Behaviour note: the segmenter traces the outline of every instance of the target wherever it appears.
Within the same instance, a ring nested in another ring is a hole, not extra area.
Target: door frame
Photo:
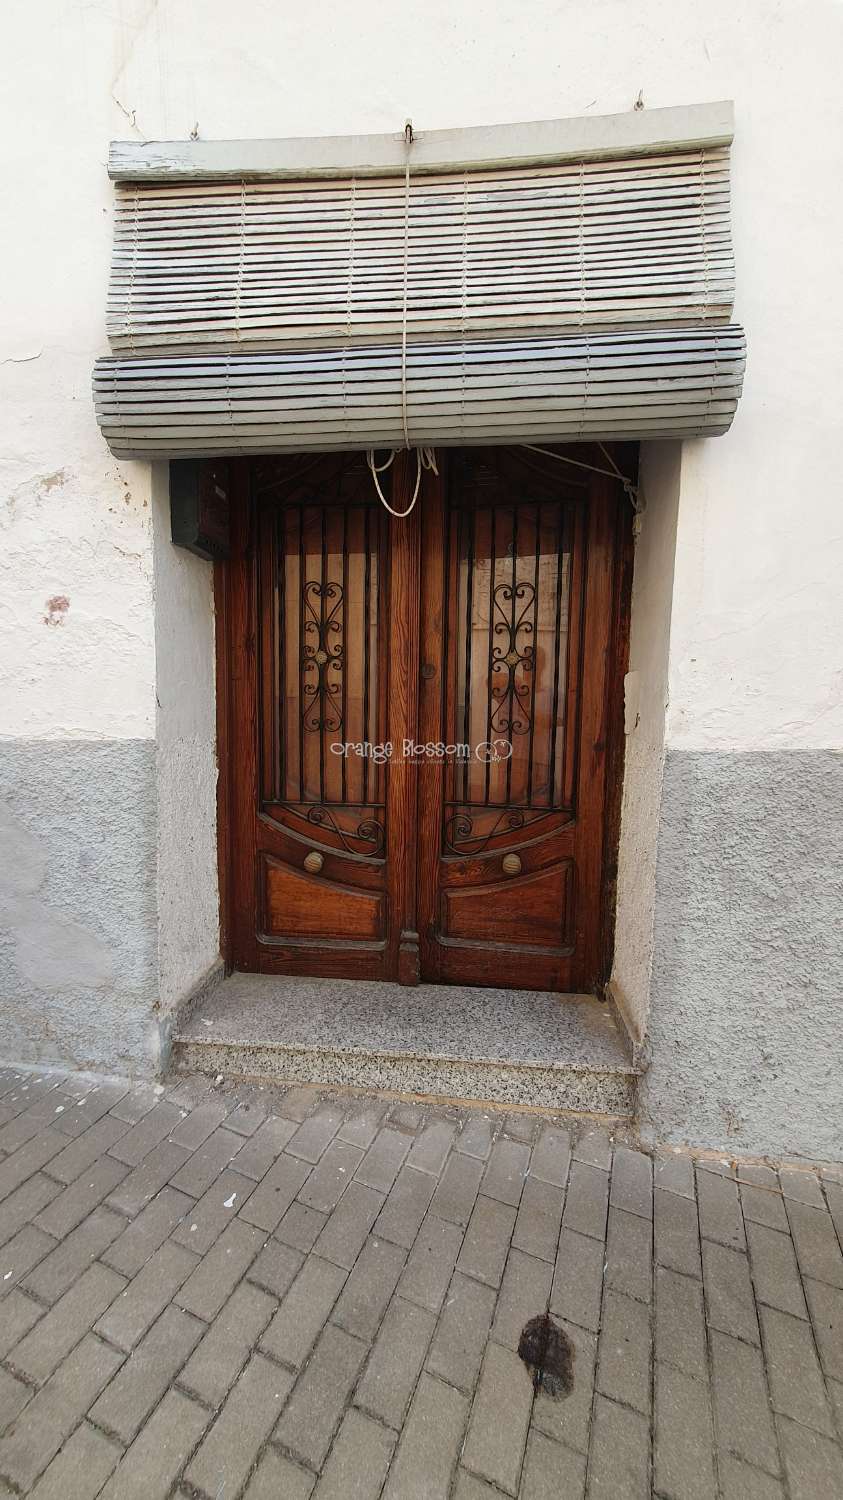
[[[603,992],[610,976],[613,958],[624,763],[624,680],[628,668],[634,550],[632,505],[619,498],[615,513],[614,570],[607,669],[603,840],[599,911],[599,953],[598,992]],[[217,560],[213,573],[215,620],[217,752],[217,831],[221,953],[226,974],[234,969],[233,951],[235,866],[232,763],[235,755],[253,756],[233,713],[234,675],[233,647],[236,629],[256,630],[256,621],[237,621],[232,610],[231,564]],[[389,767],[387,824],[403,842],[406,858],[389,861],[388,898],[398,917],[396,970],[400,983],[412,984],[418,981],[420,944],[417,902],[415,801],[410,763],[397,757]],[[389,729],[415,736],[419,724],[420,650],[418,622],[391,613],[391,627],[401,638],[391,646],[403,669],[393,675],[390,686]],[[418,504],[407,519],[390,521],[390,602],[421,588],[423,560],[417,538],[423,524],[424,497],[436,480],[424,470]],[[577,461],[604,468],[607,452],[622,473],[635,479],[638,465],[638,444],[616,443],[601,449],[595,445],[577,444]],[[231,459],[232,529],[251,525],[250,459]],[[414,453],[398,452],[393,467],[392,503],[397,511],[407,510],[417,476]]]

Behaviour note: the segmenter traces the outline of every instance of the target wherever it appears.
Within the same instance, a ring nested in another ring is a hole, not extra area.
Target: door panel
[[[422,674],[421,737],[460,746],[464,753],[439,766],[421,766],[422,975],[442,981],[557,989],[590,988],[597,981],[606,727],[606,659],[612,629],[613,521],[617,503],[597,476],[571,474],[552,459],[535,458],[522,449],[470,450],[451,457],[439,505],[426,514],[423,617],[427,623]]]
[[[238,463],[232,561],[226,566],[219,616],[228,647],[221,697],[228,728],[231,959],[242,970],[563,990],[592,989],[599,978],[606,759],[610,649],[613,637],[621,490],[613,481],[521,449],[496,447],[439,454],[439,478],[425,471],[418,505],[405,519],[392,519],[379,504],[363,454],[276,458]],[[405,510],[416,481],[414,454],[398,454],[388,474],[393,506]],[[440,757],[403,755],[404,740],[457,746]],[[581,445],[577,460],[588,462],[593,451]]]

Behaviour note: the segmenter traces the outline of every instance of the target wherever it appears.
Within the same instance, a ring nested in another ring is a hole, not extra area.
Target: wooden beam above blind
[[[631,110],[622,114],[446,130],[416,131],[411,150],[411,168],[414,175],[472,168],[515,167],[678,151],[731,144],[734,132],[733,106],[730,100],[711,103],[659,109]],[[406,155],[403,131],[392,134],[227,141],[111,142],[109,161],[109,176],[116,181],[192,181],[326,179],[401,174],[405,169]]]

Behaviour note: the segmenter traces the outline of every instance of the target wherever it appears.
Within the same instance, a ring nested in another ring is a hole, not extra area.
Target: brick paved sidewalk
[[[0,1078],[0,1492],[52,1500],[154,1500],[167,1496],[233,1500],[469,1500],[663,1497],[816,1500],[843,1496],[843,1173],[770,1168],[667,1153],[651,1158],[585,1123],[329,1095],[306,1089],[212,1088],[206,1079],[175,1080],[168,1088],[8,1070]],[[548,1308],[575,1344],[574,1389],[565,1400],[537,1393],[516,1351],[524,1323]]]

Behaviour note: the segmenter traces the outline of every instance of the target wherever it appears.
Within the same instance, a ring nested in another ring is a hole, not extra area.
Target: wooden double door
[[[405,519],[393,518],[380,504],[364,454],[270,458],[239,463],[231,561],[219,569],[228,945],[232,966],[251,971],[558,990],[592,990],[600,980],[611,883],[617,696],[622,672],[621,567],[627,521],[620,486],[609,477],[522,449],[501,447],[438,453],[438,474],[425,469],[417,505]],[[416,456],[399,454],[380,480],[394,509],[405,509],[416,483]],[[577,462],[607,461],[578,446]]]

